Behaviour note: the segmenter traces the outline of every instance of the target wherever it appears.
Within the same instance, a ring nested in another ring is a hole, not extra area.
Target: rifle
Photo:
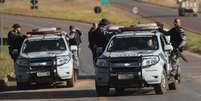
[[[184,60],[185,62],[189,62],[188,61],[185,57],[181,52],[181,51],[178,50],[180,49],[176,49],[176,55],[177,53],[178,57],[181,57],[183,61]]]

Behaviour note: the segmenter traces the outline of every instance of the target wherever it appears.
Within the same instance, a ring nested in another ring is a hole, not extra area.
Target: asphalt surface
[[[137,0],[111,0],[112,5],[113,4],[117,4],[122,6],[126,8],[131,12],[133,7],[138,7],[139,9],[139,14],[146,18],[152,19],[158,21],[165,23],[172,24],[173,20],[178,16],[177,12],[178,13],[176,9],[174,9],[163,7],[158,6],[149,4],[141,3],[142,2],[137,2]],[[201,16],[195,17],[191,15],[193,14],[189,14],[186,16],[181,18],[183,22],[183,26],[189,30],[192,31],[199,33],[201,33],[201,27],[200,29],[201,23]]]
[[[49,86],[51,87],[41,86],[35,86],[27,90],[17,90],[14,82],[10,82],[8,87],[0,91],[0,101],[28,101],[26,100],[35,101],[134,101],[132,100],[139,101],[200,101],[201,97],[201,86],[200,88],[201,82],[201,56],[196,55],[185,51],[185,56],[189,59],[189,63],[183,63],[182,68],[184,76],[182,82],[177,91],[170,91],[164,95],[155,95],[154,91],[150,88],[143,89],[139,90],[133,89],[129,89],[128,91],[116,94],[112,91],[109,97],[97,97],[95,90],[94,81],[94,68],[92,64],[92,58],[89,48],[88,50],[87,32],[91,25],[74,22],[67,21],[49,20],[51,19],[38,18],[18,16],[4,15],[4,22],[8,25],[15,23],[21,24],[24,30],[28,31],[33,28],[44,27],[61,27],[67,30],[69,25],[74,25],[80,28],[84,32],[83,39],[83,43],[81,47],[81,70],[79,76],[79,80],[74,88],[67,88],[60,86],[55,87]]]

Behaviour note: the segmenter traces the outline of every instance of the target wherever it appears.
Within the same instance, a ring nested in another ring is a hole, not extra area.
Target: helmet
[[[102,21],[99,22],[99,25],[107,25],[111,23],[105,18],[104,18],[100,20]]]
[[[12,28],[17,29],[17,28],[21,28],[22,27],[18,24],[13,24]]]

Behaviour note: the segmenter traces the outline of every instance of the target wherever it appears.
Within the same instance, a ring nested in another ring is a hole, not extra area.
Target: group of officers
[[[103,19],[98,23],[100,24],[93,23],[91,29],[89,31],[88,35],[89,43],[89,47],[91,50],[93,54],[94,59],[95,58],[96,52],[96,48],[98,47],[102,47],[104,48],[107,44],[112,35],[113,34],[108,34],[107,31],[107,27],[108,27],[110,23],[107,19]],[[158,23],[159,31],[160,32],[164,34],[165,35],[169,35],[170,37],[170,42],[171,42],[174,49],[179,49],[181,53],[182,51],[183,50],[186,43],[186,36],[184,30],[181,25],[181,19],[177,18],[174,21],[174,27],[168,31],[164,30],[163,25],[163,24]]]
[[[181,19],[177,18],[173,20],[174,27],[168,31],[165,30],[163,24],[159,23],[157,23],[158,27],[160,28],[157,30],[165,35],[171,36],[170,37],[170,41],[173,47],[173,52],[172,50],[170,57],[173,68],[172,73],[174,76],[177,70],[177,61],[180,57],[184,59],[185,60],[183,56],[179,55],[180,54],[182,53],[184,48],[185,48],[186,42],[186,37],[184,29],[182,28],[182,24]],[[94,64],[96,61],[97,55],[98,55],[96,51],[97,51],[97,48],[102,47],[104,49],[106,46],[109,40],[112,36],[114,34],[109,33],[107,30],[108,27],[110,23],[107,19],[103,19],[98,23],[100,24],[93,23],[91,29],[89,31],[88,36],[89,44],[89,48],[90,48],[93,55]]]
[[[108,26],[109,28],[110,23],[107,19],[103,18],[98,24],[94,23],[93,22],[92,26],[89,31],[88,34],[89,47],[93,55],[93,59],[95,63],[97,53],[96,51],[98,47],[102,47],[104,49],[106,46],[109,40],[112,36],[107,30]],[[179,51],[182,52],[186,43],[186,36],[184,30],[181,25],[181,19],[177,18],[174,21],[174,27],[168,31],[166,31],[163,29],[163,25],[160,25],[159,23],[159,30],[160,32],[170,36],[170,42],[171,42],[174,49]],[[23,42],[24,40],[27,36],[22,34],[21,31],[21,27],[19,24],[15,24],[11,27],[13,28],[8,34],[8,38],[9,52],[11,56],[11,57],[14,61],[15,62],[17,58],[17,56],[14,56],[13,52],[15,49],[20,50]],[[82,32],[73,26],[70,26],[69,28],[70,32],[66,35],[69,39],[69,45],[76,45],[79,47],[82,42],[81,38],[82,34]],[[78,59],[79,57],[77,56],[76,58]]]

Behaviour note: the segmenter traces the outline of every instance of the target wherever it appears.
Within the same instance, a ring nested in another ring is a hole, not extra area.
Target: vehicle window
[[[66,48],[65,43],[63,39],[52,39],[50,40],[38,40],[30,41],[26,41],[23,47],[23,48],[22,52],[26,53],[33,52],[50,51],[61,51],[66,50]]]
[[[117,38],[119,37],[113,39],[110,43],[107,49],[107,51],[111,52],[114,51],[124,51],[139,50],[156,50],[158,49],[158,45],[157,38],[156,36],[146,36],[144,37],[121,37]]]

